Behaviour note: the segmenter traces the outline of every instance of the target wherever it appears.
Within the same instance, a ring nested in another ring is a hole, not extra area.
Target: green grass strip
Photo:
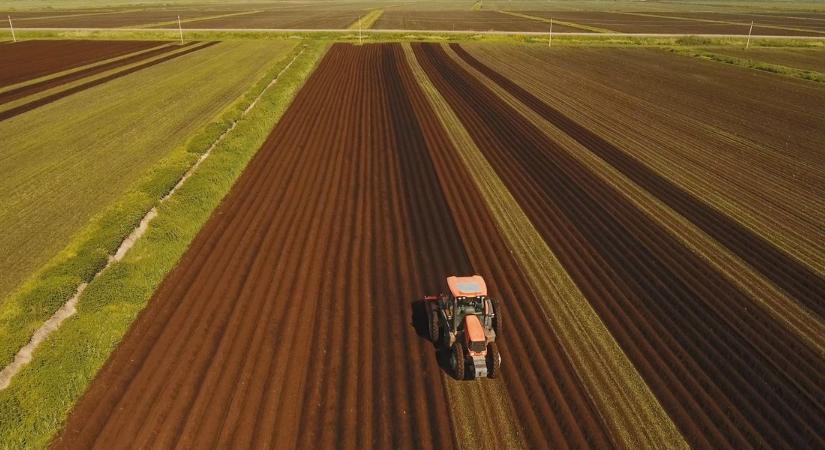
[[[59,430],[71,409],[115,348],[136,316],[146,305],[156,288],[181,257],[202,226],[260,147],[326,49],[324,42],[310,42],[278,82],[266,91],[259,102],[215,148],[211,154],[171,198],[158,206],[158,214],[143,237],[121,261],[113,264],[89,285],[79,301],[77,314],[69,319],[40,346],[31,363],[18,374],[7,389],[0,392],[0,443],[7,448],[44,448]],[[158,197],[168,190],[199,155],[191,153],[169,159],[160,174],[147,185]],[[228,124],[242,116],[242,111],[299,50],[278,64],[225,119]],[[200,136],[200,146],[192,147],[203,152],[227,127],[216,124],[210,131]],[[131,213],[137,222],[149,208],[129,209],[123,213]],[[72,292],[57,294],[60,301],[65,301]],[[48,294],[50,286],[43,286],[43,292]],[[121,239],[127,232],[114,235]]]
[[[668,50],[677,54],[706,60],[719,62],[755,70],[777,74],[783,76],[807,80],[825,84],[825,73],[815,71],[800,69],[788,66],[764,62],[748,58],[743,58],[730,56],[694,48],[669,48]]]
[[[355,30],[359,29],[364,30],[370,29],[379,19],[383,13],[383,9],[377,9],[371,11],[365,15],[360,17],[347,28]]]
[[[571,22],[564,21],[529,15],[510,11],[500,10],[497,12],[504,14],[536,21],[544,22],[549,24],[552,19],[552,23],[573,28],[579,29],[596,33],[616,33],[616,31],[603,28],[594,27]]]
[[[745,46],[746,37],[729,36],[715,37],[675,36],[640,36],[592,33],[584,35],[554,34],[553,45],[603,47],[623,47],[704,46]],[[547,42],[547,33],[495,33],[459,32],[450,33],[426,31],[384,32],[375,32],[363,30],[363,39],[368,42],[496,42],[518,44]],[[229,31],[207,30],[201,31],[195,30],[184,30],[184,37],[187,41],[194,40],[263,40],[302,39],[343,42],[358,42],[358,30],[332,31]],[[146,40],[175,41],[179,39],[177,30],[166,29],[138,30],[131,29],[79,30],[36,30],[18,29],[18,39],[75,39],[98,40]],[[825,38],[757,38],[751,38],[751,46],[770,47],[825,47]]]

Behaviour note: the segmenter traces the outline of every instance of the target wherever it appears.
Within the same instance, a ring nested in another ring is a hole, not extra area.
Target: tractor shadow
[[[429,333],[429,324],[426,303],[424,300],[416,299],[411,304],[411,324],[419,337],[427,341],[435,351],[435,355],[439,366],[445,373],[452,377],[449,359],[449,350],[440,345],[437,345],[430,340]]]

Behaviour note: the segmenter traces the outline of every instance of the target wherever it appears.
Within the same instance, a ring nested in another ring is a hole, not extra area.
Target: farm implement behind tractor
[[[485,377],[494,378],[498,375],[501,359],[495,341],[501,330],[501,317],[497,302],[488,296],[486,283],[480,275],[464,277],[451,276],[447,278],[448,293],[437,296],[429,296],[425,297],[430,339],[449,353],[450,368],[454,377],[458,380]]]

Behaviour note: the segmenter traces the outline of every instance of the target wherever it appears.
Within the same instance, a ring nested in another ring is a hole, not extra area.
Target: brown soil
[[[159,48],[126,58],[89,68],[46,80],[38,83],[28,85],[15,89],[0,93],[0,104],[2,104],[76,80],[123,66],[156,56],[160,54],[172,51],[177,47],[174,46],[168,46]]]
[[[612,444],[542,312],[414,78],[399,45],[354,46],[334,44],[233,189],[197,237],[176,269],[169,275],[74,410],[55,448],[153,447],[260,446],[278,448],[304,448],[309,443],[318,448],[450,448],[456,445],[445,393],[447,379],[432,345],[424,338],[419,300],[423,294],[440,292],[445,274],[479,272],[490,280],[492,293],[502,299],[511,333],[499,340],[504,361],[501,378],[477,383],[504,383],[518,416],[520,431],[532,448]]]
[[[517,17],[493,11],[407,11],[395,9],[387,9],[372,28],[381,29],[426,30],[491,31],[511,31],[548,32],[549,24],[540,21]],[[582,32],[583,30],[567,27],[557,24],[553,24],[553,31],[569,31]]]
[[[825,50],[821,49],[789,48],[751,48],[746,50],[741,48],[716,47],[706,49],[714,53],[741,58],[748,59],[757,62],[762,62],[781,65],[803,70],[817,71],[825,74]]]
[[[281,11],[264,11],[256,13],[236,16],[196,21],[184,25],[184,28],[255,29],[341,29],[347,28],[361,16],[366,14],[366,10],[321,10],[317,9],[297,10],[290,9]]]
[[[749,25],[752,20],[754,23],[754,30],[761,28],[760,25],[767,25],[794,28],[807,29],[818,31],[825,32],[825,21],[811,17],[805,17],[805,13],[788,13],[788,16],[775,14],[757,14],[721,13],[703,13],[682,12],[678,13],[663,13],[663,15],[677,16],[681,17],[717,20],[742,23]],[[767,27],[764,31],[768,31]]]
[[[200,43],[196,42],[191,42],[183,45],[188,49],[135,66],[73,87],[32,101],[16,107],[0,112],[0,121],[8,119],[70,95],[127,75],[135,72],[188,54],[216,44],[217,42]]]
[[[705,448],[720,448],[756,446],[793,447],[822,446],[825,407],[821,377],[825,362],[763,311],[704,260],[689,251],[655,221],[637,211],[627,200],[448,57],[440,46],[422,43],[415,48],[422,65],[560,260],[693,446]],[[704,208],[653,182],[641,171],[567,120],[548,114],[549,119],[594,153],[662,197],[667,204],[683,203],[685,215],[718,228],[726,223],[703,213]],[[502,86],[542,114],[549,112],[527,94],[503,82]],[[821,279],[804,277],[800,282],[813,289],[809,303],[822,302]],[[754,261],[771,257],[777,250],[757,246]],[[719,237],[728,241],[741,239],[736,230],[721,229]],[[765,268],[795,290],[787,274],[775,271],[789,268]]]
[[[537,11],[526,13],[537,17],[551,18],[610,30],[625,33],[663,33],[686,34],[724,34],[747,35],[749,30],[750,19],[740,25],[732,24],[684,20],[670,17],[680,17],[691,18],[690,13],[649,13],[654,15],[671,16],[669,17],[654,17],[649,16],[606,12],[578,12],[562,11],[558,12]],[[759,27],[757,23],[753,30],[753,35],[796,35],[803,36],[808,35],[817,36],[821,34],[812,31],[808,32]],[[718,16],[713,13],[695,15],[698,18],[734,22],[740,21]]]
[[[21,28],[105,28],[128,27],[151,24],[162,22],[176,21],[178,16],[183,20],[230,13],[232,11],[218,10],[166,9],[155,9],[140,11],[125,11],[108,14],[82,15],[59,17],[52,17],[44,18],[49,15],[44,13],[43,18],[34,18],[16,21],[15,26]]]
[[[825,241],[819,238],[825,218],[825,176],[821,146],[825,139],[825,129],[818,125],[825,117],[825,92],[815,83],[713,62],[646,49],[538,49],[472,45],[467,48],[476,56],[522,86],[530,86],[532,93],[703,200],[756,231],[764,238],[808,264],[821,274],[825,273]]]
[[[7,86],[43,76],[53,73],[78,67],[157,46],[161,42],[143,41],[39,41],[35,40],[15,43],[5,48],[0,55],[0,65],[3,69],[0,73],[0,86]]]

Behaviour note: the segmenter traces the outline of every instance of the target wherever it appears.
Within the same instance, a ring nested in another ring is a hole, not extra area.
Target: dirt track
[[[603,319],[692,445],[705,448],[719,448],[767,445],[774,447],[822,446],[823,410],[821,377],[825,362],[753,304],[712,267],[682,246],[657,223],[634,211],[633,205],[606,184],[454,62],[439,46],[424,44],[415,48],[422,65],[556,254]],[[602,157],[608,157],[596,142],[584,140],[586,147]],[[816,289],[819,279],[802,279],[807,288]],[[666,202],[675,202],[679,196],[664,193]],[[757,253],[756,258],[769,257],[771,250]],[[685,213],[698,214],[702,209],[695,206]],[[565,129],[575,137],[576,127],[569,126]],[[728,230],[723,238],[736,236]],[[770,270],[793,269],[782,266]]]
[[[134,52],[147,49],[161,44],[160,42],[146,41],[35,41],[18,42],[4,49],[0,56],[0,65],[3,69],[0,73],[0,87],[22,82],[52,73],[70,69]]]
[[[527,285],[505,247],[485,209],[415,81],[399,45],[350,46],[334,45],[220,208],[214,214],[175,271],[171,273],[75,409],[61,437],[55,443],[56,448],[109,448],[127,443],[147,447],[203,447],[209,445],[266,445],[278,448],[304,447],[309,441],[321,448],[450,448],[456,444],[445,392],[454,382],[443,373],[433,346],[420,336],[423,328],[417,302],[421,295],[439,291],[445,274],[479,272],[492,280],[492,289],[506,304],[507,324],[515,331],[502,340],[503,378],[480,383],[504,383],[526,441],[533,447],[592,444],[607,448],[612,442],[571,370]],[[452,411],[471,416],[478,411]]]

